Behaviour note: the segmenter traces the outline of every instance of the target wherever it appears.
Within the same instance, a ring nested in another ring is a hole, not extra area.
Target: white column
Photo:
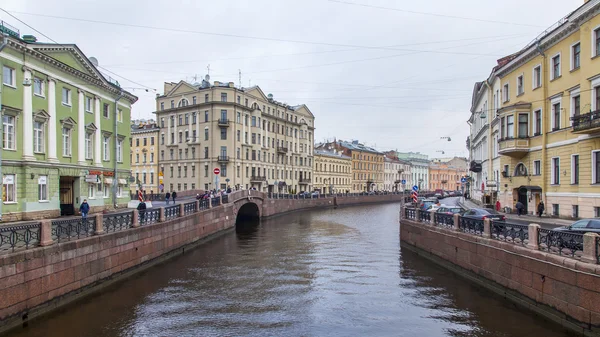
[[[194,140],[195,143],[199,143],[200,141],[200,116],[201,116],[199,111],[197,112],[196,113],[196,137]]]
[[[168,121],[167,126],[167,144],[172,144],[171,139],[171,116],[167,116]]]
[[[29,85],[24,85],[23,88],[23,156],[22,156],[24,160],[35,160],[33,153],[33,118],[32,95],[32,88],[33,80],[31,70],[25,67],[24,72],[24,81],[29,81]]]
[[[48,162],[58,162],[57,153],[58,144],[57,141],[57,133],[56,98],[56,80],[52,78],[48,78],[48,112],[49,116],[48,127]]]
[[[101,146],[102,142],[101,135],[101,121],[100,117],[101,113],[101,105],[99,97],[94,97],[94,123],[97,129],[94,136],[94,165],[99,167],[102,166],[102,159]]]
[[[191,113],[188,118],[188,138],[190,138],[191,140],[192,134],[192,125],[193,117],[193,113]]]
[[[84,104],[85,96],[82,90],[78,89],[78,118],[77,123],[78,135],[77,140],[78,138],[78,165],[86,165],[85,156],[85,113],[84,108],[85,110]]]

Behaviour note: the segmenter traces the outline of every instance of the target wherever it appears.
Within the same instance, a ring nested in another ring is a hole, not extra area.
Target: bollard
[[[133,210],[132,221],[132,227],[135,228],[140,226],[139,219],[139,211],[136,209]]]
[[[583,237],[583,254],[581,258],[583,262],[598,264],[598,260],[597,253],[598,255],[597,248],[596,241],[599,235],[595,233],[586,233]]]
[[[209,209],[212,208],[213,208],[212,202],[212,198],[209,197],[208,199],[208,203]]]
[[[220,201],[220,205],[223,205],[223,202],[222,195],[219,196]]]
[[[436,212],[435,210],[431,210],[429,211],[430,215],[430,222],[431,224],[435,224],[435,216]]]
[[[456,231],[460,231],[460,215],[456,214],[453,215],[454,224],[453,229]]]
[[[185,214],[185,205],[186,204],[182,203],[178,205],[180,206],[179,214],[179,217],[183,217]]]
[[[540,226],[537,224],[529,224],[528,227],[528,234],[529,238],[528,242],[527,247],[531,249],[538,250],[539,248],[538,233]]]
[[[200,201],[198,200],[196,200],[196,212],[199,212],[200,210]]]
[[[159,222],[165,222],[166,219],[165,214],[165,209],[164,207],[160,207],[159,212]]]
[[[103,226],[103,213],[99,213],[95,215],[96,219],[96,224],[95,235],[100,235],[104,233]]]
[[[40,246],[48,246],[53,244],[52,236],[51,232],[52,228],[52,221],[48,219],[46,220],[41,220],[40,235]]]
[[[491,225],[492,223],[490,219],[484,219],[484,223],[483,236],[485,238],[492,238],[491,233]]]

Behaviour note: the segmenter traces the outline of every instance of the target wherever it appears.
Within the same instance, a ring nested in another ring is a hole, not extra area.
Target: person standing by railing
[[[143,201],[142,201],[138,204],[137,209],[139,213],[139,222],[142,223],[144,222],[145,214],[147,207],[146,203]]]
[[[176,203],[176,199],[177,195],[176,191],[173,191],[173,193],[171,195],[173,203],[174,204]]]
[[[88,212],[89,214],[90,207],[88,203],[87,204],[87,199],[84,199],[82,203],[79,208],[79,210],[82,216],[82,218],[87,218]]]

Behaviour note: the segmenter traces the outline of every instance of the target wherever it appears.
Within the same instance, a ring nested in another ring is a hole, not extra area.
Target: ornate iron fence
[[[595,252],[596,250],[596,255],[597,263],[600,264],[600,237],[596,237],[595,248],[596,246]]]
[[[174,218],[176,218],[180,216],[180,206],[178,205],[172,205],[174,206],[169,206],[164,208],[165,219],[168,220]]]
[[[431,216],[430,212],[426,211],[421,211],[419,214],[419,220],[425,222],[430,222],[431,220]]]
[[[200,210],[210,209],[209,203],[209,199],[203,199],[199,201]]]
[[[560,255],[566,254],[572,257],[581,257],[583,250],[583,234],[569,233],[540,228],[538,231],[538,241],[540,250],[557,253]]]
[[[434,217],[434,224],[437,225],[452,228],[454,227],[454,219],[453,215],[441,213],[436,213]]]
[[[193,202],[189,202],[184,204],[184,215],[187,215],[192,214],[197,212],[196,203],[194,200]]]
[[[160,209],[155,209],[152,208],[148,209],[139,211],[138,221],[139,221],[140,226],[153,224],[159,222],[160,216]]]
[[[4,227],[0,227],[0,253],[7,252],[13,252],[22,248],[27,249],[38,246],[40,241],[41,229],[41,225],[38,221],[37,223],[26,223]]]
[[[523,245],[525,245],[529,240],[529,234],[527,225],[523,225],[507,223],[502,221],[493,221],[491,224],[491,234],[492,238],[502,241],[517,243]]]
[[[133,212],[122,212],[120,213],[110,214],[104,215],[103,220],[103,228],[105,232],[115,232],[128,229],[132,227],[133,223]]]
[[[459,222],[459,228],[464,232],[471,233],[479,235],[482,235],[484,230],[484,221],[479,219],[474,219],[462,217],[460,217]]]
[[[215,206],[219,206],[221,203],[221,199],[218,197],[213,197],[212,199],[212,203],[213,207]]]
[[[227,194],[223,194],[225,195],[222,195],[222,203],[228,203],[229,201],[229,196]]]
[[[414,208],[405,208],[405,217],[408,219],[415,219],[416,217],[416,209]]]
[[[78,218],[62,220],[55,220],[51,222],[51,234],[52,240],[56,242],[67,241],[73,239],[77,239],[94,235],[96,227],[96,217],[87,217],[85,218]]]

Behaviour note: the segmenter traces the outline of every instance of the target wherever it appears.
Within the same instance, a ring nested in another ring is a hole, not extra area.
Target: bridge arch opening
[[[252,202],[248,202],[241,206],[237,213],[236,220],[236,232],[241,233],[252,232],[256,230],[260,223],[260,210],[258,205]]]

